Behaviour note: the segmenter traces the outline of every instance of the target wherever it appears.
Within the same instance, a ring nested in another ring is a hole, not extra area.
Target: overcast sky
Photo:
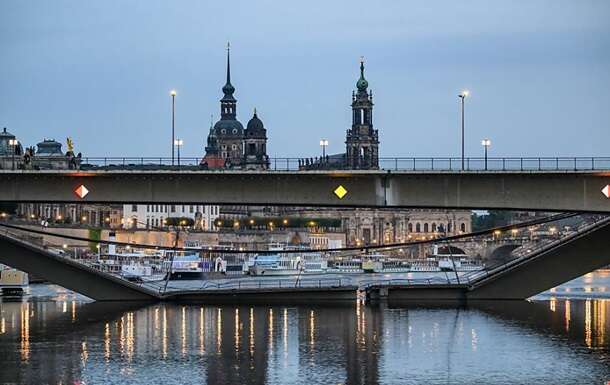
[[[232,47],[232,82],[236,89],[238,118],[245,126],[255,106],[268,131],[270,156],[318,156],[320,137],[330,140],[329,153],[344,152],[345,131],[350,125],[351,93],[358,77],[358,58],[365,55],[367,80],[374,93],[374,124],[379,131],[381,156],[458,156],[460,151],[459,108],[458,92],[464,87],[472,91],[466,106],[466,155],[482,155],[481,138],[492,139],[491,156],[554,155],[573,156],[610,156],[610,0],[412,1],[117,1],[46,1],[0,0],[0,128],[5,126],[27,146],[48,137],[63,141],[71,135],[78,151],[87,156],[168,156],[170,152],[170,89],[177,89],[177,133],[185,141],[183,156],[202,156],[212,113],[217,120],[225,73],[225,45],[229,39]]]

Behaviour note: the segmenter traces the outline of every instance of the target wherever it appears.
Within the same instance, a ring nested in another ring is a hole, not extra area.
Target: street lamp
[[[175,139],[174,142],[174,144],[177,148],[177,163],[179,167],[180,165],[180,148],[183,144],[183,140],[181,139]]]
[[[464,169],[464,104],[465,100],[469,95],[469,91],[467,90],[463,90],[461,94],[457,96],[461,99],[461,166],[462,172]]]
[[[170,95],[172,99],[172,143],[176,142],[175,141],[175,98],[177,94],[178,93],[174,90],[170,90]],[[172,165],[174,165],[174,147],[172,144],[172,149],[171,153],[172,159]]]
[[[487,170],[488,168],[488,161],[487,163],[488,157],[488,148],[491,144],[491,143],[490,139],[483,139],[481,142],[481,143],[484,147],[484,169]]]
[[[13,147],[12,148],[12,168],[14,171],[15,167],[15,155],[17,146],[19,142],[15,139],[10,139],[9,142],[9,146]]]
[[[322,148],[322,152],[323,160],[326,156],[326,147],[328,146],[329,142],[329,141],[325,139],[321,139],[320,141],[320,145]]]

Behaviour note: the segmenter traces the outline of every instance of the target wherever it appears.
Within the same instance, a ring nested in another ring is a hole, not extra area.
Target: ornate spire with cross
[[[231,83],[230,64],[230,42],[227,42],[227,56],[226,83],[223,87],[222,90],[224,94],[223,100],[235,100],[233,94],[235,90],[235,89]]]

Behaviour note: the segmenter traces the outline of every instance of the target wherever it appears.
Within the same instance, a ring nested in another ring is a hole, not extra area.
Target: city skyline
[[[269,156],[313,156],[321,154],[319,139],[329,140],[328,153],[343,152],[345,132],[350,126],[350,97],[358,76],[358,59],[365,55],[368,82],[375,95],[375,125],[380,137],[380,156],[460,156],[459,93],[465,87],[472,92],[466,103],[466,156],[483,156],[482,138],[491,138],[490,156],[603,156],[610,134],[607,130],[610,78],[604,70],[610,62],[607,18],[610,6],[597,0],[580,3],[561,2],[552,8],[547,1],[536,1],[522,6],[509,4],[491,9],[476,1],[461,8],[446,2],[438,2],[455,13],[436,14],[420,4],[367,7],[366,20],[359,11],[366,3],[349,6],[313,4],[310,8],[274,7],[267,3],[252,5],[243,2],[232,7],[234,24],[227,26],[203,15],[218,13],[226,17],[232,11],[218,5],[182,3],[177,8],[159,3],[152,7],[135,2],[124,8],[115,3],[98,6],[63,2],[60,6],[38,3],[34,6],[3,2],[1,40],[10,60],[1,63],[5,87],[1,88],[0,121],[28,147],[47,137],[63,142],[67,136],[74,138],[76,151],[86,156],[170,156],[168,143],[171,133],[170,90],[176,89],[176,136],[184,140],[183,157],[202,157],[212,114],[218,119],[218,104],[224,79],[225,41],[232,41],[232,77],[239,103],[238,120],[247,121],[255,107],[269,132]],[[146,9],[148,18],[138,19]],[[289,28],[289,38],[280,33]]]

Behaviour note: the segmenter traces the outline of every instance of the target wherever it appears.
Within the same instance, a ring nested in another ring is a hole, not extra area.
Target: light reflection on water
[[[417,383],[440,384],[481,383],[492,384],[549,382],[558,383],[603,383],[610,379],[610,321],[606,318],[610,305],[610,300],[590,298],[565,298],[556,294],[565,292],[565,286],[541,296],[543,300],[471,304],[467,307],[414,307],[396,308],[367,306],[359,302],[344,306],[323,307],[213,306],[161,304],[145,306],[105,303],[86,303],[62,294],[56,298],[50,293],[46,301],[0,302],[0,382],[29,383],[174,383],[305,384],[320,383],[349,384],[372,383],[394,384]],[[598,290],[600,281],[609,277],[602,275],[581,278],[582,286],[573,281],[566,287],[578,292],[587,284]]]

